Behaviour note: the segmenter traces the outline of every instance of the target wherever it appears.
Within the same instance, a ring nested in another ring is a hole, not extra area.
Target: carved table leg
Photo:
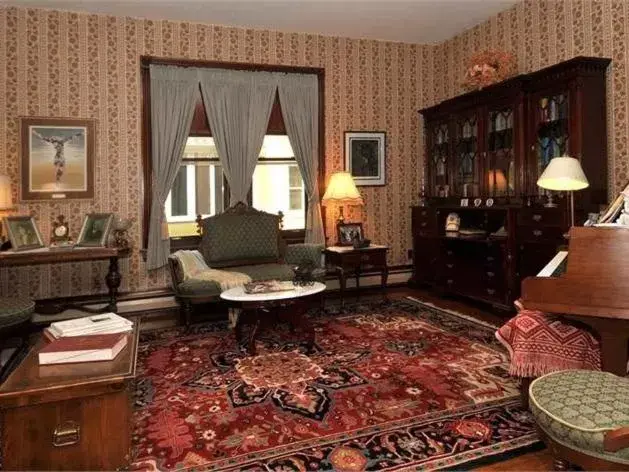
[[[346,287],[346,283],[345,272],[343,268],[339,266],[337,269],[339,281],[340,294],[341,304],[341,309],[345,308],[344,307],[344,295]]]
[[[386,288],[387,288],[388,274],[388,266],[385,265],[382,269],[381,280],[381,287],[383,294],[384,300],[388,302],[388,294]]]
[[[107,274],[105,279],[108,289],[109,299],[109,303],[107,309],[112,312],[117,313],[117,297],[118,289],[121,284],[121,275],[119,271],[118,257],[111,257],[110,259],[109,270]]]
[[[259,310],[255,310],[255,320],[253,328],[249,338],[247,350],[250,356],[256,356],[256,351],[255,340],[260,330],[261,320]]]

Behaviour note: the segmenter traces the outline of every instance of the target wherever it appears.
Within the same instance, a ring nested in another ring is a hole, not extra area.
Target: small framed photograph
[[[81,229],[77,242],[77,246],[90,247],[102,247],[106,246],[108,237],[111,229],[113,218],[113,213],[91,213],[86,216]]]
[[[4,222],[12,247],[16,251],[44,248],[43,239],[36,224],[35,219],[31,216],[9,216],[4,218]]]
[[[69,199],[93,199],[94,193],[95,119],[22,117],[20,121],[21,140],[20,145],[21,167],[21,201]]]
[[[462,198],[460,201],[460,206],[463,207],[467,207],[469,206],[469,202],[468,198]]]
[[[346,131],[345,136],[345,169],[353,176],[356,186],[381,186],[386,184],[385,165],[385,150],[386,132],[366,132]]]
[[[363,240],[363,232],[362,223],[340,223],[337,225],[338,237],[338,244],[342,246],[352,246],[355,240],[359,241]]]

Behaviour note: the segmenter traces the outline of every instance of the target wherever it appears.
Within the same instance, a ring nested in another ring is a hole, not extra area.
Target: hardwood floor
[[[453,310],[489,323],[500,325],[509,318],[510,313],[492,312],[491,308],[481,304],[470,304],[467,300],[452,298],[444,298],[438,297],[434,293],[419,289],[412,289],[405,287],[388,289],[388,297],[393,298],[400,298],[411,296],[444,309]],[[553,470],[553,457],[547,449],[523,454],[514,458],[479,467],[472,470],[485,472],[504,471],[546,471]],[[375,293],[368,292],[365,296],[376,296]],[[350,294],[346,300],[352,299]]]

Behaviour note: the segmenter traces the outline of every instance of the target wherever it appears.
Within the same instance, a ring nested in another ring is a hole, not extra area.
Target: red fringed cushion
[[[600,370],[601,366],[599,341],[588,331],[562,321],[557,317],[545,314],[539,311],[523,310],[496,331],[496,337],[508,350],[511,356],[510,371],[512,375],[523,377],[538,377],[554,371],[574,369]]]

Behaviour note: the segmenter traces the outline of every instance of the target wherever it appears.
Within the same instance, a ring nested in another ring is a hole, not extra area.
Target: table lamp
[[[0,214],[8,210],[12,210],[13,206],[11,190],[11,182],[9,177],[5,175],[0,175]],[[4,238],[2,233],[3,229],[2,223],[0,220],[0,243],[4,243]]]
[[[322,202],[325,206],[329,202],[335,201],[339,203],[339,216],[337,220],[337,224],[341,224],[344,223],[343,205],[363,205],[364,203],[362,198],[358,190],[350,173],[346,172],[337,172],[332,174],[325,193],[322,198]]]
[[[567,156],[563,156],[553,158],[537,181],[538,186],[545,189],[557,191],[566,191],[569,193],[570,203],[571,227],[574,226],[574,201],[573,192],[587,188],[589,184],[578,159]]]

